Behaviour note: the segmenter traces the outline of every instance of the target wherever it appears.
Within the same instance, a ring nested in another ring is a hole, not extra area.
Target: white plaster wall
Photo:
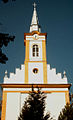
[[[28,99],[28,94],[24,93],[26,94],[22,93],[21,94],[21,111],[22,109],[22,108],[24,104],[24,103],[26,100],[27,97]]]
[[[34,31],[38,31],[38,26],[37,25],[33,25],[31,26],[30,27],[30,32]]]
[[[18,118],[20,111],[20,93],[7,93],[7,99],[6,112],[6,119],[4,120],[18,120]]]
[[[14,92],[14,91],[18,92],[21,91],[19,92],[24,91],[31,91],[33,89],[31,88],[3,88],[3,91],[7,91],[11,92],[10,91]]]
[[[29,44],[29,60],[32,61],[41,61],[42,59],[42,41],[34,40],[35,41],[30,41]],[[39,56],[37,57],[33,57],[32,52],[32,47],[35,43],[36,44],[39,46]]]
[[[28,74],[28,80],[31,85],[32,83],[35,84],[33,83],[39,84],[43,84],[43,63],[41,63],[35,62],[37,63],[33,62],[35,63],[28,63],[28,71],[29,69]],[[36,68],[38,69],[38,73],[37,74],[33,73],[33,69]]]
[[[66,103],[65,102],[65,93],[49,93],[51,94],[47,94],[46,102],[46,106],[45,113],[48,112],[50,112],[51,116],[52,117],[56,119],[57,120],[58,117],[60,112],[62,109],[62,107],[63,109]]]
[[[4,91],[31,91],[33,89],[31,88],[3,88]],[[68,88],[42,88],[43,91],[50,91],[48,92],[55,91],[63,91],[61,92],[65,91],[68,91]],[[37,90],[36,88],[35,90]]]
[[[35,62],[37,63],[33,62],[35,63],[30,63],[28,64],[28,68],[29,72],[28,70],[29,76],[29,83],[37,83],[38,85],[38,83],[42,84],[43,82],[43,63],[41,63]],[[25,78],[25,65],[23,65],[25,64],[21,65],[21,69],[17,68],[16,67],[15,73],[10,73],[9,79],[6,74],[4,78],[4,83],[5,83],[9,84],[7,83],[14,84],[24,84]],[[68,84],[67,77],[63,77],[63,79],[61,73],[56,73],[56,69],[54,68],[51,69],[49,64],[47,64],[47,83],[50,84]],[[39,69],[39,70],[38,74],[33,74],[32,69],[35,67]],[[30,77],[31,75],[31,79]]]
[[[65,100],[65,94],[63,88],[57,89],[57,90],[57,91],[61,91],[59,92],[54,92],[56,89],[52,90],[54,89],[50,88],[52,89],[48,88],[43,88],[40,90],[44,91],[48,91],[48,92],[52,91],[54,91],[53,92],[49,93],[46,93],[46,97],[47,96],[45,100],[46,106],[45,113],[46,115],[46,112],[50,112],[51,116],[52,117],[57,119],[55,120],[57,120],[59,114],[62,109],[62,107],[63,109],[66,103]],[[28,94],[26,93],[18,92],[14,93],[16,92],[9,92],[7,93],[7,97],[6,110],[6,119],[4,120],[18,120],[18,117],[21,111],[24,104],[24,102],[28,96]],[[10,91],[25,91],[23,92],[27,91],[31,91],[33,89],[29,88],[4,88],[8,91],[9,90]],[[36,88],[33,90],[37,90]]]
[[[68,82],[67,81],[67,77],[63,78],[62,77],[61,73],[57,73],[56,75],[56,69],[54,68],[50,69],[50,65],[48,63],[47,66],[47,80],[48,84],[67,84]]]
[[[7,74],[4,78],[4,83],[5,83],[9,84],[7,83],[13,84],[13,83],[17,84],[21,84],[25,82],[24,81],[25,77],[24,78],[25,74],[25,65],[23,65],[25,64],[21,65],[21,69],[17,68],[16,67],[15,73],[10,73],[10,75],[8,79]]]
[[[35,33],[33,36],[26,36],[26,40],[30,40],[34,41],[34,37]],[[40,37],[38,34],[38,41],[41,40],[45,40],[45,36],[44,35],[40,35]]]

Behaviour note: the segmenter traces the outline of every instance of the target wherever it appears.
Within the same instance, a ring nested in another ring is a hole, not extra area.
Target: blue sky
[[[40,22],[42,33],[47,32],[47,45],[46,43],[47,49],[47,63],[51,65],[51,68],[54,68],[53,67],[57,69],[57,72],[59,72],[63,73],[64,69],[65,70],[68,78],[68,82],[71,83],[73,83],[73,0],[17,0],[13,2],[10,1],[12,0],[9,0],[9,2],[5,4],[0,0],[0,32],[3,32],[11,34],[16,36],[15,41],[9,44],[7,48],[3,47],[3,52],[7,55],[9,59],[7,63],[4,65],[5,64],[0,64],[0,81],[2,84],[5,70],[8,70],[8,76],[10,72],[15,72],[15,69],[20,67],[20,65],[24,63],[25,54],[24,41],[24,33],[30,32],[29,31],[29,29],[31,21],[33,11],[33,7],[32,5],[34,1],[37,3],[37,12],[39,20],[39,24]]]

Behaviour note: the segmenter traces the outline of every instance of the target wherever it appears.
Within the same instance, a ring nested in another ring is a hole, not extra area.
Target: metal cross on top
[[[37,4],[35,2],[34,1],[33,5],[35,9]]]

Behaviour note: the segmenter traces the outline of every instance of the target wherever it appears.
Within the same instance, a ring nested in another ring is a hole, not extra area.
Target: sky
[[[4,53],[7,55],[9,60],[8,60],[6,64],[1,64],[0,62],[0,83],[3,83],[4,73],[7,69],[9,77],[10,72],[15,72],[16,67],[17,68],[20,68],[21,64],[24,64],[25,55],[24,38],[24,33],[28,33],[31,22],[33,11],[33,7],[32,5],[35,1],[37,5],[37,11],[39,22],[40,26],[41,24],[41,29],[42,33],[47,33],[47,41],[46,45],[47,57],[47,63],[50,64],[51,68],[56,68],[56,73],[61,72],[63,76],[64,69],[66,72],[66,74],[68,79],[68,83],[73,83],[73,0],[18,0],[11,2],[13,1],[9,0],[9,2],[5,4],[0,0],[0,32],[3,33],[8,33],[11,35],[15,35],[15,39],[14,42],[10,42],[8,46],[2,48]],[[73,91],[72,87],[71,86],[71,91]]]

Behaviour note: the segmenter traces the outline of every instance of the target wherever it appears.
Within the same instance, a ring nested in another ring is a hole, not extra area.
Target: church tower
[[[30,31],[29,33],[25,33],[24,36],[24,43],[26,47],[25,58],[25,84],[47,84],[47,70],[46,55],[46,38],[47,34],[45,33],[41,33],[41,29],[39,24],[36,10],[36,5],[34,2],[34,9],[31,23],[30,27]]]
[[[4,81],[2,85],[1,85],[3,89],[2,107],[2,111],[1,120],[18,120],[18,117],[22,108],[25,98],[28,96],[29,90],[30,92],[33,84],[34,89],[36,90],[37,87],[41,88],[43,92],[44,92],[47,94],[46,103],[46,110],[44,111],[50,111],[52,117],[56,119],[57,120],[58,116],[60,112],[64,106],[65,105],[70,102],[69,99],[69,89],[71,85],[72,84],[68,84],[68,81],[66,76],[66,72],[64,72],[63,78],[61,74],[62,73],[56,73],[56,69],[54,68],[50,68],[50,66],[51,65],[47,64],[46,55],[46,44],[47,34],[45,33],[41,33],[41,28],[39,24],[36,9],[36,5],[34,2],[34,7],[32,19],[29,33],[24,33],[24,37],[25,53],[25,60],[23,65],[21,65],[21,68],[16,68],[15,73],[10,73],[10,75],[8,78],[7,71],[5,73]]]

